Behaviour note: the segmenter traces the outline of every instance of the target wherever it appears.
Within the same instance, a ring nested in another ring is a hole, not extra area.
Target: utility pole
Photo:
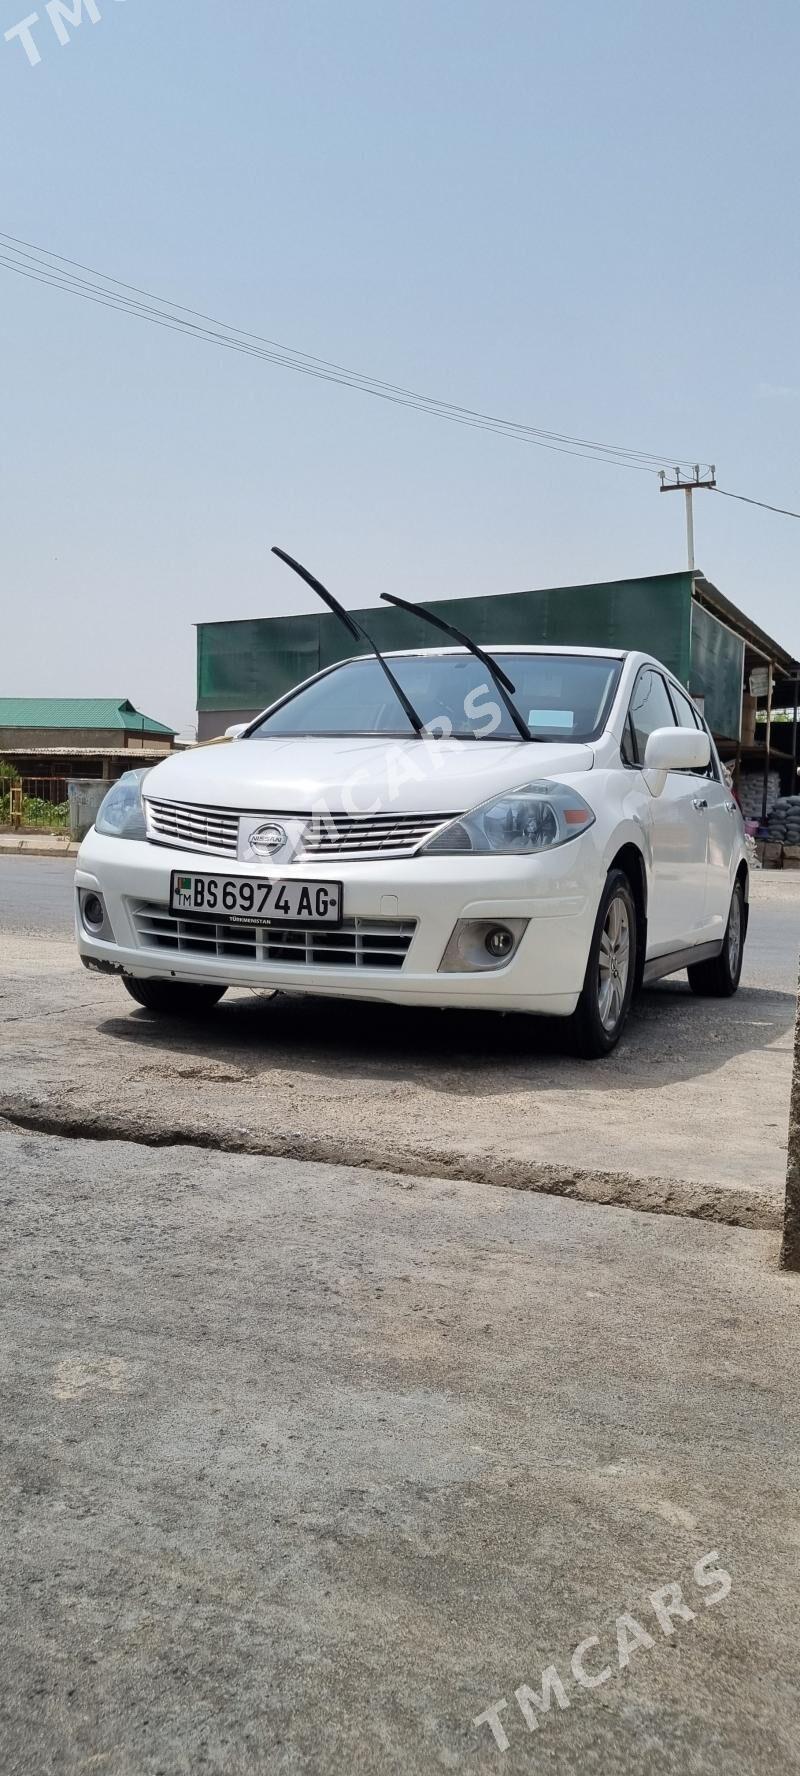
[[[667,471],[660,470],[661,492],[683,491],[685,495],[688,565],[692,571],[695,567],[693,511],[692,501],[694,491],[700,488],[708,489],[716,487],[715,465],[710,465],[710,474],[705,478],[701,478],[700,464],[695,464],[691,478],[684,476],[678,468],[674,468],[674,480],[667,480]]]

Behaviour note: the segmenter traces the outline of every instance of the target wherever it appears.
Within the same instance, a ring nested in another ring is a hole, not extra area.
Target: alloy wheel
[[[732,899],[729,917],[727,937],[728,957],[728,964],[732,980],[736,981],[740,958],[742,939],[742,915],[741,900],[739,892],[735,891]]]
[[[630,922],[626,902],[620,894],[614,894],[607,907],[600,942],[598,981],[598,1010],[601,1023],[607,1031],[612,1032],[618,1024],[625,1000],[631,961]]]

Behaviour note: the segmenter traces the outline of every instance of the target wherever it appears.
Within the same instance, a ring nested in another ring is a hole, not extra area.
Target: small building
[[[137,710],[128,698],[38,698],[0,697],[0,759],[17,771],[21,779],[56,780],[63,784],[68,777],[117,779],[127,769],[156,763],[175,748],[175,730]]]

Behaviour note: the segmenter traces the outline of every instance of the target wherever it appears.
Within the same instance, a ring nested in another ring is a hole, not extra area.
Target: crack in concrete
[[[623,1207],[640,1212],[676,1215],[756,1231],[781,1229],[783,1204],[765,1192],[688,1183],[678,1179],[580,1169],[499,1157],[493,1160],[443,1150],[382,1148],[352,1139],[310,1138],[299,1133],[262,1137],[239,1130],[219,1130],[195,1124],[148,1123],[97,1112],[92,1116],[72,1114],[58,1106],[40,1106],[0,1099],[0,1124],[44,1135],[96,1141],[117,1141],[154,1148],[194,1147],[221,1153],[240,1153],[387,1172],[395,1175],[452,1179],[489,1186],[551,1195],[601,1206]]]

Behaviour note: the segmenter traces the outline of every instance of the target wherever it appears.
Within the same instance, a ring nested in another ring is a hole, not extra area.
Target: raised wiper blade
[[[423,619],[455,639],[469,650],[484,666],[492,678],[499,695],[515,727],[522,738],[530,742],[533,738],[530,729],[509,694],[515,692],[515,686],[494,659],[466,634],[454,625],[420,605],[416,605],[396,595],[382,593],[381,599]]]
[[[355,638],[366,641],[385,674],[417,737],[422,737],[424,729],[423,722],[374,642],[367,632],[309,570],[276,545],[271,551],[295,572],[315,592]]]

